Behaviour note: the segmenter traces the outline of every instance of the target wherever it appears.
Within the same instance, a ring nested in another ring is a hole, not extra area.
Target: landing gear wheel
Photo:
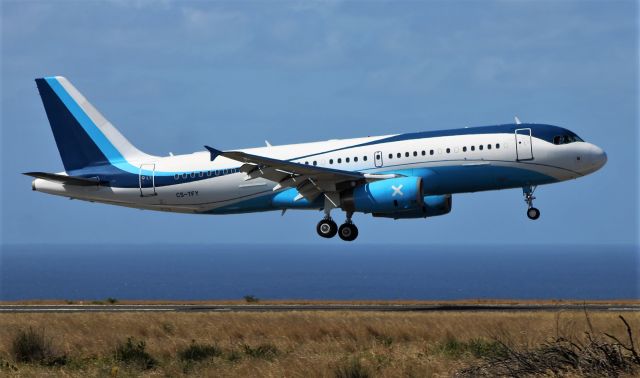
[[[532,207],[527,210],[527,215],[529,219],[534,220],[538,219],[540,216],[540,212],[537,208],[533,207]]]
[[[343,223],[338,230],[338,234],[341,239],[345,241],[352,241],[356,239],[358,235],[358,230],[357,228],[354,224],[350,223]]]
[[[335,236],[338,231],[337,224],[331,219],[322,219],[317,225],[316,229],[319,236],[326,238],[331,238]]]

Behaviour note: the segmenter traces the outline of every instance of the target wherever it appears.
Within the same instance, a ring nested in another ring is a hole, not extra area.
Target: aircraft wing
[[[396,177],[400,176],[393,174],[372,174],[321,167],[298,163],[250,154],[238,151],[220,151],[208,146],[204,146],[210,152],[212,162],[217,156],[221,156],[244,163],[239,170],[247,174],[246,180],[262,178],[272,181],[277,184],[273,189],[274,191],[284,188],[296,188],[299,193],[295,200],[303,198],[312,201],[325,192],[339,192],[355,186],[361,183]]]

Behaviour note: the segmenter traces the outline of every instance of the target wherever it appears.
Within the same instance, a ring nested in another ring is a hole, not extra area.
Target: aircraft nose
[[[591,156],[592,163],[594,171],[599,169],[605,165],[608,159],[606,152],[601,148],[597,146],[593,145],[592,147]]]

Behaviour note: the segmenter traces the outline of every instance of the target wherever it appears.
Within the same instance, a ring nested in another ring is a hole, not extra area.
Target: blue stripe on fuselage
[[[394,173],[409,176],[423,177],[424,196],[432,195],[453,194],[502,189],[519,188],[528,185],[539,185],[557,182],[555,178],[523,168],[485,165],[481,166],[444,166],[429,168],[406,169],[386,171],[381,173]],[[227,214],[255,212],[273,210],[304,208],[309,209],[319,209],[324,205],[320,196],[312,204],[305,200],[293,201],[298,192],[295,188],[291,188],[271,194],[262,195],[203,212],[207,214]],[[285,206],[288,199],[290,206]]]

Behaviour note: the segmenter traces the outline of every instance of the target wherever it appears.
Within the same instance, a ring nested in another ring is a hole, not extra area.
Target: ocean
[[[318,243],[311,245],[56,245],[4,245],[0,258],[0,300],[58,299],[63,300],[96,300],[105,298],[159,300],[205,300],[240,299],[247,294],[262,299],[363,300],[447,300],[470,299],[564,299],[587,300],[610,299],[638,299],[640,295],[638,246],[507,246],[383,245]]]

